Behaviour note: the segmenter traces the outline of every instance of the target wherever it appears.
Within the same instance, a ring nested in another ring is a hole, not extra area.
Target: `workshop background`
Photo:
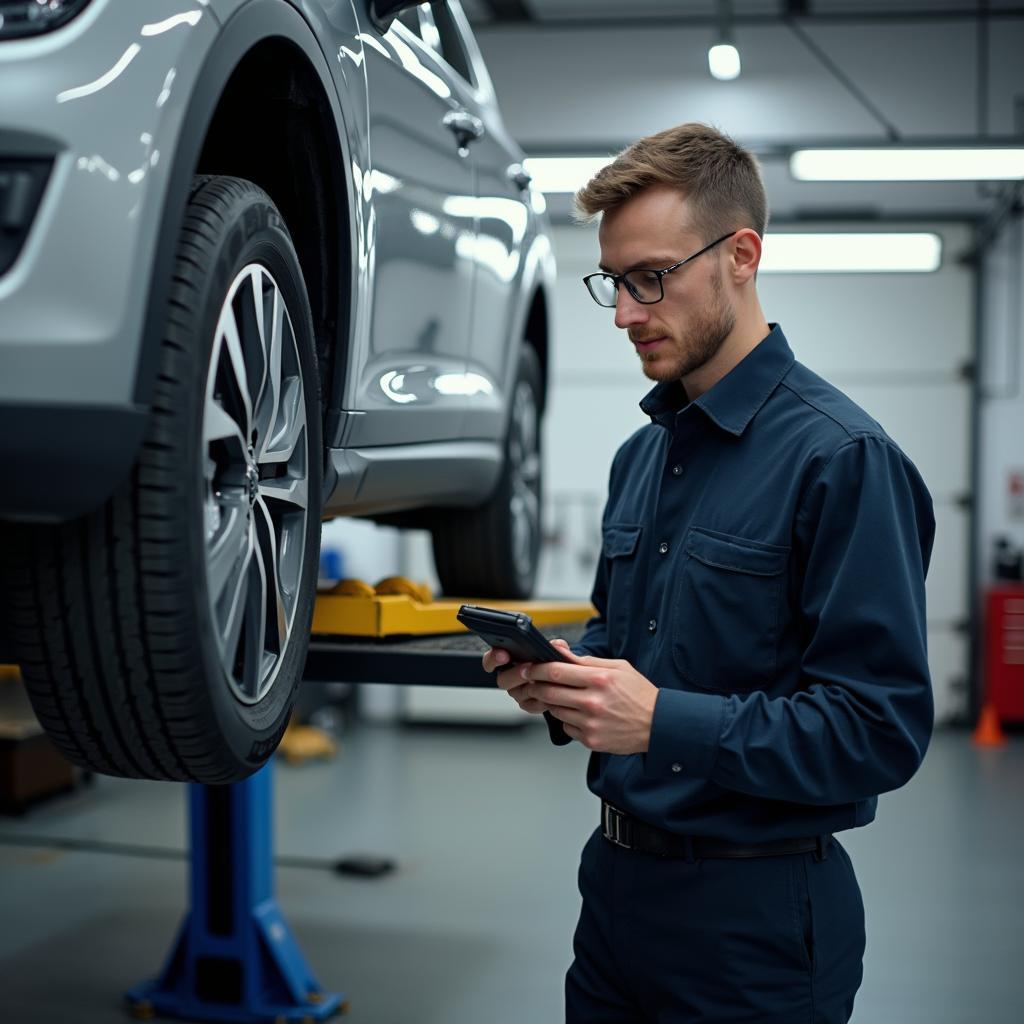
[[[592,303],[579,280],[598,260],[596,226],[571,221],[568,158],[606,159],[639,137],[688,120],[712,123],[755,150],[762,162],[771,212],[765,256],[782,235],[832,233],[835,247],[858,233],[922,233],[938,243],[937,267],[909,270],[765,269],[758,286],[768,321],[781,323],[798,359],[837,385],[878,420],[918,466],[934,498],[938,531],[928,585],[928,640],[937,716],[936,736],[922,768],[907,787],[881,799],[876,823],[842,837],[858,871],[867,911],[865,978],[853,1019],[860,1024],[1013,1024],[1022,1018],[1024,946],[1024,741],[1024,631],[995,651],[986,636],[986,596],[994,589],[1024,592],[1018,552],[1024,547],[1024,248],[1022,171],[1011,181],[798,181],[789,160],[798,148],[921,145],[959,149],[1024,143],[1024,5],[900,0],[736,0],[724,24],[719,3],[660,0],[463,0],[511,133],[525,150],[551,216],[558,271],[549,406],[545,427],[545,541],[538,596],[587,599],[600,544],[600,517],[610,461],[620,441],[645,421],[636,404],[649,387],[611,314]],[[278,756],[274,777],[277,899],[321,983],[346,994],[353,1024],[512,1024],[557,1021],[579,900],[575,882],[579,851],[596,822],[597,804],[584,785],[586,750],[551,746],[538,719],[527,719],[501,693],[381,684],[304,687],[299,710],[338,745],[335,756],[291,765]],[[185,786],[96,778],[90,784],[0,820],[0,1022],[91,1022],[122,1020],[121,992],[159,969],[185,909],[188,841]],[[436,587],[427,535],[340,519],[324,527],[324,572],[375,581],[398,572]],[[1015,685],[996,725],[985,709],[985,679],[998,657],[1008,659]],[[709,74],[708,51],[726,32],[736,45],[742,72],[732,81]],[[373,879],[338,873],[337,862],[360,852],[391,859],[395,869]]]

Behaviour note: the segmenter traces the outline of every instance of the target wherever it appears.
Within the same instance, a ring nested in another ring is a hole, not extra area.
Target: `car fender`
[[[548,328],[549,350],[553,323],[552,307],[555,294],[556,264],[550,237],[546,230],[539,230],[536,220],[532,231],[524,241],[525,251],[522,257],[515,313],[510,322],[506,348],[507,355],[504,370],[505,393],[510,394],[514,383],[520,348],[524,341],[529,314],[538,291],[543,292],[548,316]],[[548,383],[545,379],[544,385],[546,393]]]
[[[135,399],[138,404],[149,404],[156,373],[175,250],[183,220],[191,182],[196,171],[203,144],[223,90],[242,57],[259,42],[270,37],[283,37],[300,49],[319,78],[330,103],[343,156],[353,250],[349,264],[352,269],[351,292],[354,302],[358,302],[358,267],[366,261],[358,256],[359,247],[365,248],[366,213],[361,190],[354,182],[354,170],[368,165],[366,153],[351,153],[345,114],[325,56],[311,28],[297,8],[284,0],[250,0],[242,5],[223,3],[214,5],[214,10],[227,18],[208,53],[190,91],[164,198],[150,280],[143,332],[143,344],[136,376]],[[365,105],[365,96],[352,96],[353,103]],[[365,78],[360,87],[365,91]]]

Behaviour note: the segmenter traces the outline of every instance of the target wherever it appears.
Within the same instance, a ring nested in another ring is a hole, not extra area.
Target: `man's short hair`
[[[687,198],[693,223],[688,226],[709,240],[724,232],[750,226],[763,238],[768,218],[767,198],[756,157],[726,135],[703,123],[686,123],[638,140],[620,153],[612,162],[601,169],[574,197],[578,220],[589,221],[599,213],[615,209],[652,185],[663,184],[678,188]]]

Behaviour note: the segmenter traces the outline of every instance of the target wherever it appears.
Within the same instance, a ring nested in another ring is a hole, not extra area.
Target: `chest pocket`
[[[606,619],[607,623],[609,644],[613,657],[620,657],[624,646],[629,625],[638,546],[643,526],[628,524],[609,524],[603,527],[603,553],[608,562],[609,581]]]
[[[673,660],[677,669],[687,681],[703,689],[725,692],[742,692],[767,687],[774,678],[777,666],[780,601],[790,549],[692,527],[685,538],[686,558],[681,569],[674,612]]]

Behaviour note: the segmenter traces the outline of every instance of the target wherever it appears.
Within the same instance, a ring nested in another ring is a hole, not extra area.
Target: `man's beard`
[[[639,353],[644,374],[650,379],[660,382],[681,379],[704,365],[716,355],[735,326],[735,312],[725,303],[720,272],[711,279],[712,298],[707,307],[692,319],[681,350],[675,347],[669,352],[654,351],[649,353]]]

